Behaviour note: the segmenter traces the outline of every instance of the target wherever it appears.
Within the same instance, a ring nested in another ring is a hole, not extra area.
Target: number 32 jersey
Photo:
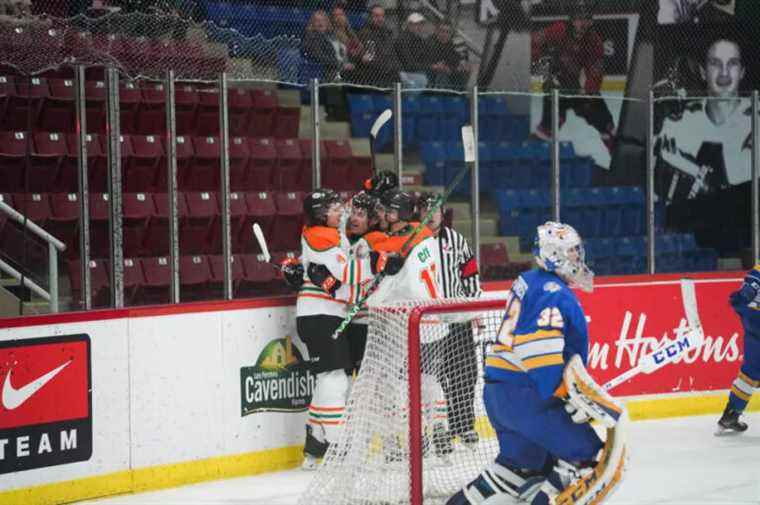
[[[486,357],[485,377],[487,381],[520,382],[531,381],[543,398],[550,398],[561,384],[565,364],[575,354],[579,354],[585,365],[588,353],[588,329],[584,313],[574,293],[560,277],[553,273],[538,269],[522,273],[514,282],[507,296],[505,316],[495,342],[491,344]]]

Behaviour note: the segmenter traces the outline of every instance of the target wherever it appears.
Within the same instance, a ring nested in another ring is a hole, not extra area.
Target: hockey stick
[[[391,109],[385,109],[376,119],[370,130],[370,140],[369,138],[372,169],[372,175],[374,175],[376,171],[375,166],[376,163],[375,158],[375,142],[380,130],[388,121],[392,117],[392,113]]]
[[[407,249],[417,236],[430,221],[436,211],[440,209],[443,204],[468,172],[470,171],[474,162],[474,152],[475,146],[472,126],[466,125],[462,127],[462,134],[465,156],[465,167],[460,170],[446,188],[442,194],[438,195],[436,199],[422,220],[401,247],[402,255]],[[337,339],[363,307],[366,301],[378,288],[381,282],[388,275],[383,271],[374,277],[367,289],[364,296],[358,299],[349,309],[344,319],[332,335],[333,339]]]
[[[669,342],[648,354],[641,357],[637,365],[607,382],[602,386],[604,390],[609,390],[617,386],[641,373],[650,374],[673,361],[690,350],[700,347],[704,341],[704,334],[698,313],[694,283],[693,279],[681,279],[681,288],[684,310],[688,324],[689,330],[679,339]]]
[[[254,223],[252,227],[254,235],[258,243],[264,257],[264,261],[274,266],[277,270],[282,270],[282,266],[271,261],[271,255],[270,255],[266,241],[262,231],[258,223]]]

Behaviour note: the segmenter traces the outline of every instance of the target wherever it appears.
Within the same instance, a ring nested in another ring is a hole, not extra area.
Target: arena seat
[[[134,82],[127,81],[120,84],[119,89],[120,133],[125,134],[136,133],[136,118],[142,102],[142,95],[140,90]]]
[[[201,88],[197,90],[198,96],[197,112],[193,132],[196,136],[215,136],[219,135],[220,120],[219,113],[219,90],[216,88]],[[228,111],[230,110],[229,95],[228,96]]]
[[[198,93],[194,87],[188,84],[175,86],[176,129],[177,135],[192,135],[195,130],[196,124],[196,117],[199,100]]]
[[[78,192],[78,135],[75,133],[66,134],[67,154],[63,161],[58,173],[58,178],[55,183],[57,188],[61,191],[66,192]],[[87,152],[88,186],[89,191],[102,192],[106,190],[106,180],[94,180],[95,174],[101,174],[105,173],[106,156],[98,134],[86,134]]]
[[[496,190],[506,190],[516,188],[513,176],[514,168],[514,164],[511,160],[513,155],[512,144],[504,141],[491,144],[490,177],[492,188]]]
[[[245,194],[241,192],[230,192],[230,224],[231,248],[234,253],[239,253],[242,249],[241,240],[246,237],[246,232],[250,236],[252,232],[243,228],[247,221],[248,209],[245,199]],[[207,245],[207,250],[213,254],[221,254],[222,250],[222,245],[221,218],[219,217],[213,221],[212,229],[209,233],[210,240]],[[222,203],[220,193],[214,193],[218,204],[217,215],[221,217],[221,209]]]
[[[190,137],[178,135],[176,138],[175,147],[177,163],[177,183],[179,188],[183,190],[189,188],[193,165],[195,157],[195,153],[192,138]],[[161,183],[159,178],[159,187],[166,187],[166,182]],[[165,175],[159,175],[165,179]],[[163,174],[167,172],[161,172]]]
[[[155,213],[150,219],[145,239],[146,249],[146,254],[157,255],[168,255],[170,246],[169,227],[169,205],[167,193],[154,193],[152,196],[154,201]],[[188,209],[184,193],[177,193],[177,209],[178,219],[180,222],[188,216]]]
[[[79,223],[79,208],[80,204],[77,193],[52,193],[50,196],[50,203],[51,213],[47,231],[66,245],[65,255],[69,257],[75,257],[79,250],[79,241],[78,237]]]
[[[339,139],[341,140],[328,140],[322,141],[323,156],[322,175],[321,179],[324,186],[338,191],[352,189],[350,174],[352,158],[352,152],[350,144],[347,140]]]
[[[74,131],[76,125],[74,104],[75,94],[74,81],[70,79],[48,79],[49,95],[43,99],[41,106],[39,119],[37,122],[38,128],[46,131],[65,132],[69,132]]]
[[[303,223],[303,193],[295,192],[281,192],[276,194],[276,201],[277,214],[274,226],[277,232],[271,239],[272,245],[270,246],[271,250],[276,251],[296,250],[300,248],[300,240],[301,230]]]
[[[508,264],[509,260],[507,249],[504,243],[500,242],[491,244],[482,244],[480,247],[480,253],[481,263],[479,267],[482,280],[488,280],[501,279],[505,277],[504,267]]]
[[[441,138],[441,122],[444,117],[444,110],[442,100],[439,96],[422,96],[419,100],[419,111],[417,115],[416,128],[416,139],[420,142],[434,141]]]
[[[160,136],[152,135],[142,135],[134,134],[129,136],[132,150],[128,159],[122,162],[124,177],[122,184],[123,190],[128,192],[143,191],[154,191],[158,189],[159,172],[166,172],[166,160]],[[165,176],[161,179],[165,181]]]
[[[224,274],[224,260],[222,255],[207,255],[209,263],[211,275],[209,281],[210,287],[215,298],[223,298]],[[239,256],[233,255],[230,258],[233,291],[233,295],[237,295],[240,284],[245,278],[245,273],[242,260]]]
[[[108,194],[101,192],[90,193],[89,202],[90,226],[90,239],[91,257],[109,257],[110,234],[108,229],[109,209]]]
[[[30,232],[25,230],[21,224],[8,220],[3,228],[0,243],[4,254],[17,261],[23,261],[28,265],[47,265],[48,250],[47,245],[40,239]],[[12,195],[15,209],[30,220],[44,229],[48,228],[51,216],[49,194],[29,193],[18,193]]]
[[[244,253],[259,253],[261,250],[252,232],[252,225],[257,222],[261,228],[270,250],[277,250],[278,241],[275,236],[279,236],[286,232],[274,226],[278,213],[275,193],[267,192],[246,192],[244,197],[247,208],[247,215],[243,222],[242,228],[240,232],[240,245]]]
[[[138,258],[124,258],[123,263],[123,274],[124,300],[125,306],[133,305],[138,301],[145,282],[145,276],[142,261]]]
[[[254,104],[252,95],[250,91],[246,89],[235,87],[228,88],[228,120],[230,135],[237,136],[247,136],[250,122],[253,115]],[[201,121],[199,118],[199,126]]]
[[[85,97],[87,132],[99,133],[104,133],[106,130],[105,126],[106,122],[106,105],[107,90],[104,80],[85,80]]]
[[[156,212],[153,198],[151,194],[147,193],[122,193],[122,211],[123,241],[124,257],[128,257],[139,256],[149,251],[150,245],[144,242],[149,221]]]
[[[277,167],[273,179],[273,184],[276,190],[281,191],[305,191],[311,188],[311,167],[305,165],[298,139],[279,139],[275,141],[275,146],[277,153]]]
[[[218,137],[209,136],[211,137],[193,137],[192,140],[194,153],[194,157],[192,163],[184,180],[183,188],[199,191],[210,191],[219,189],[220,155],[220,146]]]
[[[180,257],[179,264],[180,283],[181,299],[186,301],[199,300],[209,297],[208,289],[211,278],[211,272],[208,260],[205,255],[184,255]]]
[[[30,162],[27,169],[28,174],[26,184],[26,190],[34,192],[49,192],[58,190],[55,185],[59,172],[60,167],[68,153],[66,143],[65,134],[56,132],[35,132],[33,136],[32,148],[30,154]]]
[[[26,77],[16,76],[13,80],[15,86],[6,88],[9,93],[6,99],[6,107],[4,113],[4,129],[14,131],[30,131],[37,128],[37,122],[40,109],[44,100],[49,97],[49,89],[46,79],[38,77]],[[8,77],[9,83],[12,78]]]
[[[277,151],[275,146],[274,139],[267,137],[249,138],[249,147],[251,155],[248,167],[248,176],[245,185],[246,190],[269,191],[274,188],[275,172],[277,161]]]
[[[103,259],[91,259],[88,266],[90,270],[91,296],[91,302],[93,307],[101,307],[108,306],[110,298],[109,287],[110,286],[108,261]],[[82,290],[80,273],[81,271],[81,262],[79,258],[68,260],[68,270],[72,293],[73,300],[81,300],[82,296]]]
[[[300,107],[287,107],[279,105],[277,109],[276,117],[273,125],[272,136],[278,139],[294,138],[299,136],[300,120]]]
[[[265,262],[263,254],[244,254],[238,256],[243,266],[244,276],[240,283],[239,288],[240,293],[247,295],[270,294],[271,290],[270,288],[276,278],[276,269],[272,264]]]
[[[142,83],[140,90],[141,94],[141,103],[136,115],[136,120],[135,131],[144,134],[163,134],[166,130],[166,100],[165,91],[163,83],[146,83]]]
[[[251,156],[249,144],[249,140],[244,137],[231,137],[229,140],[229,159],[230,181],[230,189],[238,191],[245,190],[249,174],[249,165],[251,161]]]
[[[443,114],[441,120],[441,138],[450,141],[461,141],[461,127],[467,123],[469,117],[468,104],[468,100],[461,96],[452,95],[454,96],[443,96],[441,100],[443,108]]]
[[[25,187],[26,169],[26,152],[32,150],[32,140],[28,133],[21,131],[13,132],[0,132],[0,191],[7,192],[23,191]]]
[[[425,170],[423,178],[426,185],[437,186],[445,186],[446,176],[446,166],[448,159],[448,155],[446,146],[443,142],[437,141],[421,143],[421,156],[425,166]]]
[[[0,193],[0,201],[11,207],[15,208],[15,204],[12,195],[5,193]],[[2,231],[7,222],[9,218],[5,212],[0,212],[0,237],[2,237]]]
[[[210,233],[214,230],[214,222],[219,216],[219,206],[215,193],[207,192],[185,192],[184,196],[187,203],[188,213],[181,219],[179,233],[180,250],[182,254],[204,254],[209,250],[212,243],[221,245],[221,235],[211,237]]]
[[[277,96],[272,90],[266,89],[255,89],[252,91],[253,105],[254,105],[249,122],[248,135],[254,137],[271,137],[274,131],[274,124],[278,107],[278,100]]]
[[[154,304],[169,303],[170,299],[170,293],[169,291],[171,279],[169,256],[160,256],[158,257],[143,257],[141,260],[145,277],[145,282],[142,291],[141,301],[145,303]]]
[[[351,188],[362,188],[365,181],[371,177],[373,172],[373,161],[371,157],[367,156],[358,156],[354,155],[351,160],[351,164],[349,172],[349,181],[348,186]]]

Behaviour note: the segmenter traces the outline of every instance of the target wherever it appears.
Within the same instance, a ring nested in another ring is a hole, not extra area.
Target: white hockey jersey
[[[431,231],[426,227],[413,239],[411,248],[407,248],[404,264],[400,272],[395,275],[386,277],[368,301],[368,305],[376,306],[402,301],[440,299],[440,261],[438,245]],[[402,247],[419,223],[410,223],[401,234],[389,236],[386,240],[377,245],[377,249],[388,252],[401,252]]]
[[[348,254],[342,246],[340,234],[337,229],[323,226],[305,227],[301,238],[302,248],[301,262],[304,268],[304,283],[298,293],[296,309],[297,316],[322,315],[329,315],[341,317],[346,316],[347,307],[357,298],[357,278],[361,279],[366,272],[371,273],[369,257],[363,258]],[[341,284],[333,296],[311,282],[308,276],[308,268],[311,263],[318,263],[324,265],[329,271]]]
[[[366,296],[366,291],[371,282],[374,277],[371,270],[371,264],[368,263],[372,251],[376,250],[378,245],[387,239],[387,235],[379,231],[371,231],[357,240],[350,246],[349,253],[349,258],[352,262],[351,267],[353,270],[349,272],[349,279],[353,279],[349,288],[349,306],[353,305],[357,300]],[[352,324],[368,324],[368,313],[366,308],[363,308],[354,318]]]

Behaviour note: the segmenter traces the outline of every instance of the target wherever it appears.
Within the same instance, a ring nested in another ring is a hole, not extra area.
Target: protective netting
[[[303,505],[409,504],[410,478],[408,436],[409,380],[418,380],[422,391],[423,485],[425,504],[443,503],[495,458],[499,447],[487,419],[482,399],[482,360],[485,344],[494,338],[502,319],[501,301],[495,300],[487,311],[474,311],[468,306],[473,300],[448,300],[432,302],[412,302],[371,309],[367,347],[360,371],[353,385],[345,414],[344,430],[339,442],[330,447],[323,463],[300,501]],[[422,305],[447,307],[444,312],[424,316],[419,327],[422,375],[409,378],[407,342],[409,317],[414,308]]]

